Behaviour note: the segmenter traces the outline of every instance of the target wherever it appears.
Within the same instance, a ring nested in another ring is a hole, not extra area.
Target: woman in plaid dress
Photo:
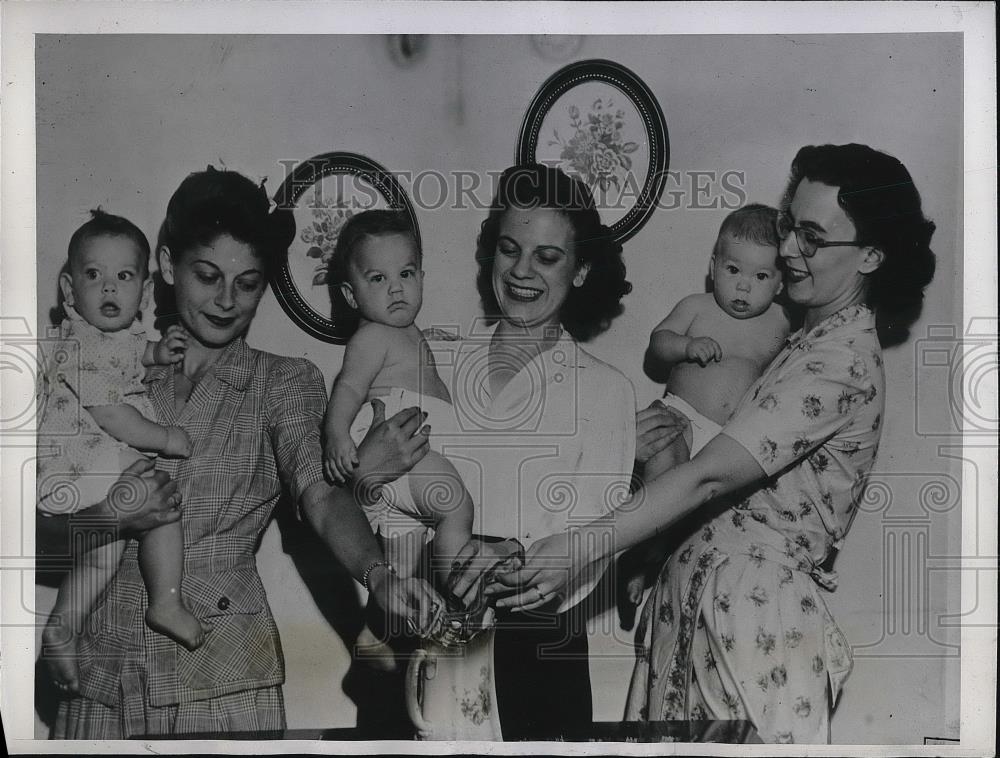
[[[160,367],[149,375],[149,395],[159,420],[186,429],[194,449],[188,460],[162,462],[154,475],[146,462],[133,466],[94,513],[107,514],[110,528],[133,534],[155,524],[181,519],[185,549],[183,596],[189,608],[210,629],[203,645],[193,652],[152,631],[142,622],[147,602],[134,539],[130,541],[115,578],[93,610],[79,641],[79,690],[60,703],[53,737],[72,739],[117,739],[147,735],[276,731],[286,727],[282,692],[284,667],[279,638],[256,567],[255,549],[282,493],[287,492],[340,561],[367,586],[380,606],[427,632],[435,626],[440,599],[422,580],[398,580],[380,551],[363,514],[348,491],[331,488],[323,479],[319,430],[327,398],[320,370],[305,359],[273,355],[249,348],[244,339],[272,271],[294,235],[294,222],[287,212],[270,213],[265,191],[240,174],[208,170],[187,177],[170,200],[158,247],[160,271],[175,295],[175,312],[190,338],[180,367]],[[418,411],[412,409],[374,426],[359,452],[361,472],[400,470],[420,458],[427,448]],[[67,528],[55,518],[39,521],[50,542]]]
[[[609,549],[589,535],[613,530],[618,551],[662,530],[718,496],[739,492],[736,504],[707,521],[669,558],[643,611],[638,654],[625,714],[630,720],[750,719],[766,742],[828,742],[830,710],[852,666],[849,647],[818,592],[836,587],[829,561],[846,537],[875,457],[883,420],[884,378],[879,342],[904,339],[935,268],[929,242],[935,226],[922,215],[920,198],[905,167],[894,158],[861,145],[805,147],[796,156],[778,225],[787,294],[805,310],[804,324],[745,396],[727,425],[694,458],[647,483],[641,506],[629,501],[607,518],[534,544],[521,571],[497,578],[496,593],[518,591],[497,605],[528,608],[563,588],[567,579]],[[568,554],[572,570],[549,568]]]

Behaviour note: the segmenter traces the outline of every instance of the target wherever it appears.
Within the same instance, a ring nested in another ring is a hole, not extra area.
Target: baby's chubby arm
[[[187,344],[188,333],[181,325],[171,325],[167,330],[162,340],[155,342],[150,341],[146,343],[146,347],[142,359],[143,366],[148,367],[155,365],[169,365],[178,363],[183,360]]]
[[[342,367],[334,382],[323,423],[324,471],[332,481],[341,484],[350,477],[357,462],[357,453],[349,432],[351,423],[366,400],[370,389],[386,362],[389,341],[379,324],[363,324],[346,346]]]
[[[655,381],[664,381],[675,364],[686,361],[694,361],[704,365],[711,360],[721,360],[721,349],[716,341],[706,337],[692,338],[687,333],[699,312],[704,296],[699,294],[684,297],[670,313],[652,332],[644,360],[644,371]]]
[[[140,451],[153,452],[172,457],[187,458],[191,453],[191,442],[185,431],[179,427],[160,425],[146,418],[135,408],[126,404],[93,406],[85,408],[101,428],[112,437]]]

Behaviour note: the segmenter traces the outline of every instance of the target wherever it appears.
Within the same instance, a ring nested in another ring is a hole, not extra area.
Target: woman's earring
[[[876,270],[883,264],[885,256],[884,252],[879,248],[871,246],[867,248],[860,270],[862,274],[868,274],[872,273]]]
[[[174,274],[173,269],[172,254],[169,248],[165,245],[160,248],[158,260],[161,276],[167,284],[173,286],[174,282]]]
[[[75,307],[75,303],[72,285],[72,278],[68,273],[64,272],[60,275],[59,284],[63,297],[64,304],[70,307]]]

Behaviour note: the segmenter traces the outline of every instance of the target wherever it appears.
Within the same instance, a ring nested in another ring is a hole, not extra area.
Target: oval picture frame
[[[573,63],[562,68],[546,80],[532,100],[524,117],[517,142],[516,159],[518,163],[541,163],[555,166],[588,184],[593,193],[602,217],[620,243],[635,235],[647,221],[661,198],[666,182],[669,163],[669,136],[665,118],[658,102],[648,86],[632,71],[612,60],[592,59]]]
[[[345,344],[353,333],[356,323],[339,292],[334,292],[329,280],[329,265],[340,229],[350,216],[365,210],[380,209],[405,210],[410,218],[418,246],[420,242],[419,228],[413,206],[402,187],[386,168],[366,156],[349,152],[330,152],[315,156],[295,166],[272,198],[276,207],[291,210],[295,218],[296,235],[272,284],[278,303],[292,321],[312,337],[331,344]]]

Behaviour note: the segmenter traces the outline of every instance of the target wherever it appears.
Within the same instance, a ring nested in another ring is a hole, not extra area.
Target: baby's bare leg
[[[78,672],[76,656],[76,638],[81,633],[88,614],[114,575],[124,548],[124,542],[119,540],[87,551],[79,557],[78,565],[66,575],[60,587],[55,604],[43,631],[43,656],[54,680],[73,692],[78,691]]]
[[[180,521],[158,527],[145,533],[141,538],[139,554],[139,564],[149,599],[149,604],[145,617],[147,626],[192,650],[203,644],[205,631],[200,622],[183,604],[180,591],[183,572],[183,533]]]
[[[461,549],[470,540],[474,510],[473,502],[460,476],[450,461],[434,451],[430,451],[411,471],[409,476],[411,495],[423,514],[435,519],[435,536],[433,541],[434,563],[433,570],[440,580],[445,581],[451,569],[451,562]]]
[[[419,571],[422,554],[426,540],[426,528],[417,528],[385,538],[383,542],[383,552],[401,578],[410,578],[416,576]]]

